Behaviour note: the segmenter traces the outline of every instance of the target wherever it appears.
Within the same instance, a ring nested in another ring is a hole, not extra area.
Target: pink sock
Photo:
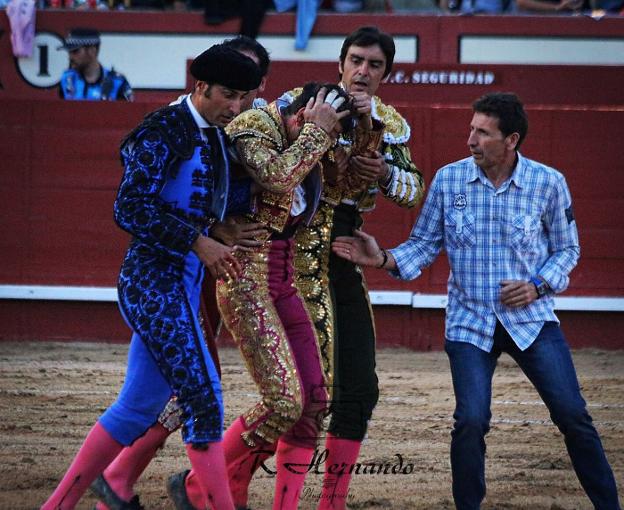
[[[241,434],[247,430],[242,419],[238,417],[224,434],[223,445],[228,474],[229,483],[234,503],[238,507],[246,507],[248,502],[248,491],[251,480],[254,474],[263,462],[275,454],[276,444],[268,444],[255,448],[251,448],[241,439]],[[191,471],[186,479],[187,496],[196,508],[205,508],[205,502],[202,498],[202,494],[196,479],[195,473]]]
[[[242,439],[241,435],[248,430],[244,423],[243,418],[239,417],[228,427],[224,433],[223,440],[224,453],[226,462],[228,466],[234,462],[239,458],[245,456],[251,449]]]
[[[218,510],[234,510],[234,506],[228,483],[227,472],[222,442],[209,443],[207,449],[203,450],[193,448],[190,444],[186,445],[186,451],[192,466],[192,473],[194,473],[197,483],[201,488],[203,500],[207,501],[209,507]],[[187,486],[187,494],[192,504],[196,505],[188,491]],[[206,508],[206,506],[197,506],[197,508]]]
[[[201,486],[199,482],[199,478],[193,469],[188,474],[185,480],[185,487],[187,496],[194,508],[199,509],[203,509],[207,508],[207,503],[204,496]]]
[[[104,478],[112,489],[122,500],[129,501],[134,495],[134,485],[155,455],[162,446],[171,432],[158,422],[141,437],[134,442],[131,446],[124,448],[121,452],[106,469],[103,474]],[[99,502],[96,506],[97,510],[109,510],[103,503]]]
[[[232,466],[227,468],[228,474],[228,478],[233,500],[236,507],[248,507],[248,489],[254,474],[263,462],[275,454],[275,445],[269,445],[259,453],[256,449],[252,450],[248,448],[245,458],[239,460]],[[187,476],[185,483],[187,495],[192,504],[197,508],[205,508],[206,504],[195,474],[192,470]],[[269,453],[264,452],[270,449]]]
[[[236,506],[241,507],[248,507],[248,492],[251,481],[255,473],[265,461],[273,456],[276,449],[277,443],[264,446],[259,448],[249,449],[243,457],[239,457],[234,463],[228,465],[228,477],[233,498]]]
[[[40,510],[60,510],[73,509],[89,486],[96,478],[118,454],[122,450],[123,446],[115,440],[109,434],[98,422],[90,431],[73,461],[63,478],[53,493]]]
[[[328,433],[325,445],[327,452],[327,458],[325,462],[325,475],[318,510],[345,510],[351,476],[350,467],[356,463],[359,454],[361,441],[338,438]]]
[[[233,423],[226,431],[224,435],[224,446],[230,486],[235,504],[242,507],[246,507],[248,502],[248,489],[254,474],[263,462],[274,455],[277,444],[262,444],[257,447],[251,448],[243,441],[241,434],[247,430],[241,417],[233,422]]]
[[[284,442],[280,440],[277,447],[276,463],[277,473],[273,510],[296,510],[298,506],[300,493],[303,487],[309,464],[314,453],[314,449],[295,446]]]

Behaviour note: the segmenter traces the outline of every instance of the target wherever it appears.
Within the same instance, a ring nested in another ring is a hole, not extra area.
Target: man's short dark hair
[[[500,131],[506,136],[516,132],[520,135],[516,148],[518,149],[525,138],[528,131],[528,118],[521,101],[515,93],[498,92],[494,92],[483,95],[472,104],[474,113],[479,113],[498,118]]]
[[[384,78],[388,76],[391,71],[395,54],[395,45],[392,36],[384,32],[380,31],[377,27],[371,26],[363,26],[351,33],[344,41],[341,49],[340,58],[341,65],[344,66],[344,64],[348,50],[352,46],[368,47],[376,44],[379,45],[386,59]]]
[[[351,115],[349,115],[340,120],[342,126],[343,134],[347,134],[353,130],[357,119],[357,113],[353,104],[353,99],[346,91],[336,84],[330,83],[325,83],[309,82],[304,85],[302,92],[287,106],[282,111],[284,115],[295,115],[301,108],[305,108],[309,100],[317,95],[320,89],[324,87],[326,90],[326,95],[333,90],[337,92],[339,97],[343,97],[345,99],[344,103],[337,108],[337,112],[341,112],[347,110],[351,111]]]
[[[270,57],[265,47],[254,39],[244,35],[239,35],[236,37],[231,39],[225,40],[223,44],[238,51],[247,51],[253,53],[258,58],[259,64],[258,64],[263,77],[267,75],[270,63]]]

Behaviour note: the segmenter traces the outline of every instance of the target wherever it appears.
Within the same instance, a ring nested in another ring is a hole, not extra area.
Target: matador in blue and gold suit
[[[125,381],[117,398],[91,429],[59,484],[43,505],[42,510],[72,510],[95,479],[100,480],[94,487],[106,490],[108,508],[142,509],[137,496],[118,486],[112,489],[100,475],[118,456],[124,447],[149,434],[170,398],[175,396],[182,411],[182,437],[189,460],[198,477],[200,493],[221,510],[234,510],[221,441],[223,426],[223,406],[219,377],[205,343],[198,317],[199,296],[205,265],[215,274],[236,276],[237,268],[230,248],[209,237],[212,224],[226,215],[250,212],[252,180],[231,181],[226,138],[221,129],[240,109],[248,93],[261,83],[261,71],[251,59],[233,49],[217,44],[195,57],[189,69],[196,80],[192,94],[179,104],[167,106],[150,114],[122,141],[120,153],[124,171],[114,206],[116,223],[132,236],[118,279],[118,297],[121,313],[133,332],[129,350]],[[171,496],[178,507],[177,493],[169,486]]]
[[[121,270],[118,285],[120,310],[133,331],[126,381],[117,401],[101,416],[100,423],[122,444],[129,445],[153,425],[172,394],[176,395],[183,412],[183,439],[185,443],[208,443],[222,438],[223,410],[219,378],[207,349],[197,320],[200,288],[204,269],[191,247],[200,234],[208,235],[212,221],[224,219],[224,215],[247,212],[250,202],[250,181],[230,182],[224,135],[218,127],[199,128],[191,113],[192,102],[188,99],[178,105],[165,107],[148,116],[122,143],[121,153],[125,172],[115,204],[115,219],[119,225],[133,236]]]

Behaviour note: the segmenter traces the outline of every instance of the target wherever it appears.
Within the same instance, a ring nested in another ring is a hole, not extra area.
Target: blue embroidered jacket
[[[219,128],[213,127],[203,129],[208,141],[204,141],[187,105],[183,103],[166,107],[152,113],[121,142],[121,157],[125,170],[114,207],[115,219],[119,226],[133,236],[131,250],[140,246],[143,253],[150,253],[181,265],[200,233],[207,234],[212,221],[222,220],[226,214],[243,214],[249,211],[251,200],[251,179],[230,183],[229,168],[226,150],[226,137]]]

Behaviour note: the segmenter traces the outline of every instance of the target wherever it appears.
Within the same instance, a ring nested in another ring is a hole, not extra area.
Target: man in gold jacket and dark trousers
[[[326,469],[319,506],[319,510],[344,509],[350,481],[350,468],[357,460],[359,449],[378,398],[378,380],[375,370],[375,333],[373,316],[366,284],[360,267],[331,254],[330,242],[338,236],[350,235],[363,224],[362,213],[373,211],[378,193],[402,207],[414,207],[423,198],[425,186],[421,173],[412,161],[408,147],[410,128],[406,121],[392,106],[384,104],[375,94],[381,81],[391,72],[395,50],[393,38],[374,27],[362,27],[350,34],[343,43],[339,64],[341,87],[354,97],[354,103],[360,116],[360,125],[366,124],[375,131],[381,123],[383,138],[379,150],[356,154],[348,140],[341,139],[324,161],[325,166],[334,165],[339,184],[341,175],[362,179],[369,184],[364,191],[353,191],[353,187],[333,185],[330,179],[325,182],[321,205],[310,227],[298,233],[295,262],[297,284],[303,295],[316,328],[327,378],[332,384],[331,417],[325,446],[327,453],[326,466],[347,466],[339,471]],[[298,95],[296,90],[281,97],[287,101]]]

